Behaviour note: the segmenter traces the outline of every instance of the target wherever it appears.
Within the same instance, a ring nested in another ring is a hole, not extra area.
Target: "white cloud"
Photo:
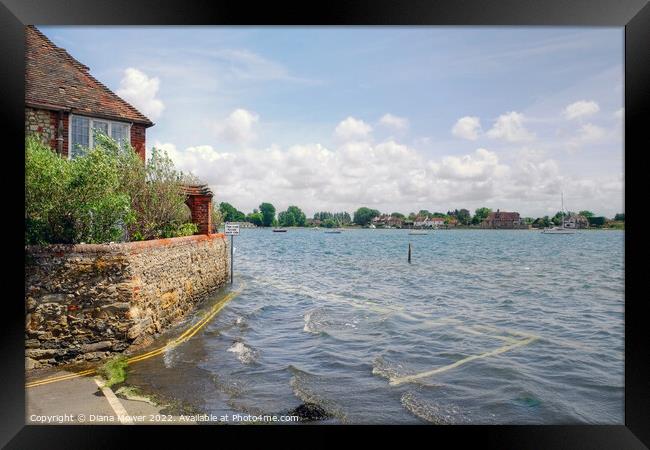
[[[254,129],[259,120],[259,116],[255,113],[245,109],[239,108],[230,113],[225,119],[215,124],[215,130],[218,136],[226,141],[239,144],[244,144],[254,140],[256,136]]]
[[[338,124],[334,133],[336,137],[345,142],[357,140],[364,140],[370,137],[372,127],[363,121],[350,116]]]
[[[568,143],[569,149],[576,149],[584,145],[589,144],[598,143],[606,137],[606,131],[602,128],[597,126],[590,123],[588,123],[581,126],[578,130],[575,136],[569,139]]]
[[[536,136],[527,130],[524,125],[525,119],[524,114],[513,111],[499,116],[491,129],[487,133],[488,137],[502,139],[511,142],[521,142],[533,140]]]
[[[453,127],[451,131],[454,136],[465,139],[472,140],[476,140],[479,136],[481,129],[480,118],[473,116],[466,116],[459,119]]]
[[[328,148],[320,144],[293,145],[285,148],[274,145],[266,148],[244,148],[234,152],[222,151],[210,145],[193,146],[181,151],[169,143],[155,143],[156,147],[167,150],[179,169],[193,173],[212,187],[217,202],[228,201],[243,211],[249,212],[263,201],[271,201],[279,211],[294,203],[310,214],[318,210],[346,210],[350,212],[361,206],[371,206],[385,212],[400,211],[407,213],[417,209],[442,210],[465,207],[471,210],[481,206],[519,211],[527,215],[542,215],[558,207],[560,189],[564,188],[576,208],[602,211],[604,205],[618,209],[622,195],[622,183],[618,180],[603,180],[603,184],[587,178],[563,177],[559,162],[547,158],[539,151],[521,151],[509,162],[503,161],[496,151],[479,148],[469,154],[429,157],[406,145],[390,140],[374,144],[361,141],[347,142],[335,148]]]
[[[616,111],[615,110],[614,116],[618,119],[623,119],[624,117],[624,112],[625,114],[624,108],[621,108]]]
[[[133,68],[128,68],[124,71],[124,75],[120,82],[120,87],[117,91],[118,95],[130,103],[146,116],[153,120],[157,119],[162,113],[165,108],[164,102],[156,97],[159,89],[160,82],[157,77],[150,77],[140,70]]]
[[[590,101],[580,100],[569,105],[564,109],[563,114],[565,118],[571,120],[590,116],[598,112],[600,109],[599,105],[594,101]]]
[[[436,166],[438,168],[433,172],[442,177],[448,179],[458,179],[485,180],[493,176],[498,176],[503,174],[506,170],[506,166],[500,165],[496,154],[483,148],[478,148],[472,155],[465,155],[461,157],[451,156],[444,157],[441,163]]]
[[[379,122],[381,125],[396,131],[403,131],[409,128],[409,122],[407,118],[397,116],[387,113],[381,117]]]

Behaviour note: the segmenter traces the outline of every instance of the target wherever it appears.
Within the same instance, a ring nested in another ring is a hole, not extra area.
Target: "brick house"
[[[26,33],[25,133],[38,133],[58,154],[72,159],[79,152],[81,147],[93,147],[93,134],[98,130],[108,135],[120,143],[127,139],[144,162],[146,154],[145,148],[146,129],[152,126],[153,122],[91,75],[88,67],[79,62],[63,49],[58,47],[33,26],[26,26]]]
[[[81,152],[84,147],[93,147],[94,134],[99,131],[113,138],[121,145],[127,140],[142,160],[146,161],[146,129],[154,125],[152,121],[123,99],[109,89],[89,73],[89,68],[78,61],[67,52],[53,43],[34,26],[27,26],[25,31],[26,41],[25,128],[26,134],[37,133],[52,149],[64,158],[73,158]],[[212,222],[212,192],[206,184],[184,185],[186,201],[192,216],[192,222],[198,225],[198,234],[209,234],[215,231]]]
[[[527,228],[527,226],[522,223],[520,216],[518,212],[502,212],[498,210],[495,212],[490,212],[486,219],[481,222],[481,228],[506,229],[510,229]]]

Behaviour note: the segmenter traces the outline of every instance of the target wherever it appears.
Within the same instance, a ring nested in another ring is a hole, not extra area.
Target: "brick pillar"
[[[140,124],[134,124],[131,126],[130,139],[131,144],[135,151],[140,157],[144,162],[146,158],[145,142],[146,136],[146,129],[144,125]]]
[[[184,191],[187,197],[186,203],[190,209],[193,223],[197,225],[198,229],[198,234],[212,234],[212,202],[213,194],[206,185],[184,185]]]

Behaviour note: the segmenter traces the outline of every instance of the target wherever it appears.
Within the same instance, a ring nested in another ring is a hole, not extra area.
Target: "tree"
[[[262,225],[266,227],[271,226],[275,224],[275,217],[276,209],[272,204],[268,203],[263,203],[259,205],[259,209],[262,215]]]
[[[333,228],[337,226],[337,222],[333,219],[332,218],[328,218],[322,222],[322,226],[326,228]]]
[[[224,222],[236,222],[245,221],[246,215],[227,202],[221,202],[219,205],[219,209],[222,214]]]
[[[584,210],[579,212],[579,215],[581,215],[588,219],[591,217],[594,217],[595,214],[593,212],[586,210]]]
[[[479,224],[488,217],[489,213],[493,212],[490,208],[484,207],[482,207],[475,210],[475,214],[473,218],[472,219],[472,224]]]
[[[532,224],[533,227],[538,228],[543,228],[550,227],[551,223],[551,221],[548,216],[544,216],[543,218],[536,218]]]
[[[360,207],[354,214],[354,222],[359,225],[364,226],[368,225],[374,217],[375,217],[381,214],[378,210],[372,209],[365,207]]]
[[[248,214],[246,217],[246,221],[252,223],[257,226],[262,226],[263,222],[263,215],[255,209],[253,213]]]
[[[220,209],[216,208],[212,208],[212,222],[213,232],[217,232],[217,231],[223,222],[223,215],[220,210]]]
[[[278,217],[278,221],[281,226],[305,226],[306,217],[302,210],[296,206],[289,206],[287,210],[279,213]]]
[[[606,220],[605,217],[599,216],[597,217],[590,217],[588,218],[589,224],[589,226],[594,227],[601,227],[605,224]]]
[[[418,215],[422,217],[428,218],[432,217],[432,213],[427,210],[423,210],[425,209],[418,211]]]
[[[406,218],[404,215],[398,212],[393,212],[392,214],[391,212],[391,217],[395,218],[402,219],[402,220]]]
[[[289,206],[287,210],[287,212],[293,214],[295,221],[295,226],[305,226],[306,216],[302,210],[299,207],[295,206]]]
[[[296,222],[294,216],[291,212],[287,211],[283,211],[278,214],[278,221],[279,225],[285,227],[289,227],[294,226]]]
[[[324,221],[333,217],[333,214],[329,212],[321,211],[323,212],[319,212],[315,213],[314,218],[315,220],[319,220]]]
[[[562,224],[563,220],[566,215],[564,212],[560,211],[558,211],[553,217],[552,219],[551,219],[554,225],[558,226]]]
[[[466,209],[462,209],[458,211],[457,215],[456,215],[458,220],[461,224],[468,225],[471,219],[471,217],[470,212]]]
[[[340,212],[333,215],[333,219],[342,225],[347,225],[352,222],[352,220],[348,212]]]
[[[614,220],[617,221],[625,221],[625,214],[623,213],[619,213],[615,215]]]

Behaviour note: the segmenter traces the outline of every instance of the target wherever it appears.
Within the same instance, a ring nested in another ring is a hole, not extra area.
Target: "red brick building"
[[[146,129],[154,124],[134,107],[114,93],[89,73],[89,68],[78,61],[63,49],[58,47],[33,26],[26,26],[26,60],[25,127],[26,133],[38,133],[55,151],[65,157],[72,158],[85,147],[92,147],[95,132],[100,131],[121,143],[127,139],[142,159],[145,160],[145,149]]]
[[[518,212],[502,212],[498,210],[495,212],[490,212],[486,219],[482,221],[480,226],[483,228],[506,229],[528,228],[526,224],[522,223],[520,216]]]
[[[67,158],[73,158],[85,148],[92,148],[95,133],[99,131],[113,138],[121,145],[127,140],[144,162],[146,158],[145,142],[147,128],[154,126],[153,122],[91,75],[88,67],[79,62],[63,49],[58,47],[33,26],[26,26],[26,61],[25,128],[26,134],[36,133],[59,154]],[[209,234],[213,232],[212,219],[212,193],[207,186],[199,184],[184,187],[193,222],[197,224],[199,234]]]

